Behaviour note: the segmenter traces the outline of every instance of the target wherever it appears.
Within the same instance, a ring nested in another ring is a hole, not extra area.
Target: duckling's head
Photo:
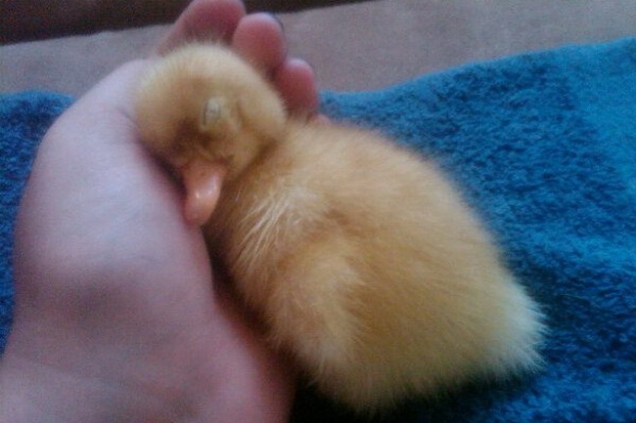
[[[194,160],[202,160],[225,165],[227,179],[233,179],[242,173],[268,145],[282,138],[287,117],[283,101],[260,73],[232,51],[219,45],[196,44],[184,47],[162,58],[143,80],[137,96],[136,113],[141,139],[158,158],[178,171]]]

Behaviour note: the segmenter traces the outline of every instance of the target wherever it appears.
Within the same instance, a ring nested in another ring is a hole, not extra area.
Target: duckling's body
[[[211,163],[223,163],[227,170],[215,211],[203,227],[212,254],[223,261],[241,298],[259,315],[271,346],[292,355],[300,367],[322,392],[361,411],[380,409],[408,396],[433,393],[479,376],[498,376],[535,366],[539,360],[536,350],[542,328],[538,309],[502,263],[497,250],[476,217],[435,166],[378,134],[350,127],[302,121],[286,115],[282,101],[257,72],[231,52],[219,46],[190,46],[164,59],[143,83],[138,105],[141,135],[152,151],[169,164],[184,163],[201,154]]]

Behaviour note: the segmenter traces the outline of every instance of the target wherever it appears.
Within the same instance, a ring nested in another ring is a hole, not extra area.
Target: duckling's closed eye
[[[210,97],[206,102],[203,108],[203,111],[201,119],[201,128],[205,130],[207,128],[212,125],[216,124],[221,118],[223,111],[225,101],[221,98],[217,97]]]
[[[226,137],[230,136],[238,131],[240,127],[239,117],[236,109],[237,107],[236,102],[229,100],[225,97],[221,96],[211,96],[205,102],[202,107],[199,124],[199,130],[204,134]]]

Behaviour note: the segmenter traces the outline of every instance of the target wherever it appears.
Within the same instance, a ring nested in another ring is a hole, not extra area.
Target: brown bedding
[[[524,51],[549,48],[564,44],[598,42],[634,34],[636,26],[636,2],[609,0],[601,2],[555,2],[551,0],[511,1],[485,0],[474,2],[459,0],[382,0],[355,2],[334,6],[347,0],[324,1],[314,0],[254,0],[246,2],[250,10],[296,9],[279,15],[289,39],[290,53],[307,59],[315,68],[321,88],[350,91],[381,88],[422,74],[473,61],[495,58]],[[64,37],[9,43],[0,46],[0,91],[10,92],[41,88],[78,96],[120,63],[146,54],[166,29],[165,25],[145,25],[171,20],[188,1],[184,0],[160,1],[150,0],[97,2],[91,1],[59,1],[44,2],[6,0],[0,13],[0,34],[4,41],[73,33]],[[45,13],[32,16],[34,9]],[[131,25],[129,29],[114,29]]]

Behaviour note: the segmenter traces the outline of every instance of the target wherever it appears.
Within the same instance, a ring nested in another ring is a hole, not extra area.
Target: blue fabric
[[[9,95],[0,93],[0,244],[0,354],[4,349],[11,322],[13,307],[13,293],[11,265],[13,226],[22,192],[27,179],[37,146],[40,140],[53,121],[72,102],[69,97],[51,93],[37,92],[27,92]]]
[[[636,422],[636,39],[626,39],[600,45],[575,46],[472,65],[421,78],[376,92],[350,93],[323,93],[323,110],[331,116],[381,130],[439,162],[492,229],[516,275],[544,309],[550,329],[542,351],[546,366],[537,374],[497,383],[478,381],[464,389],[429,400],[413,399],[389,414],[374,417],[373,422],[577,422]],[[2,279],[0,283],[0,333],[6,333],[11,302],[10,249],[11,224],[35,145],[52,118],[70,101],[44,93],[1,97],[0,116],[2,156]],[[368,420],[354,416],[305,390],[299,396],[292,420],[296,422],[354,422]]]

